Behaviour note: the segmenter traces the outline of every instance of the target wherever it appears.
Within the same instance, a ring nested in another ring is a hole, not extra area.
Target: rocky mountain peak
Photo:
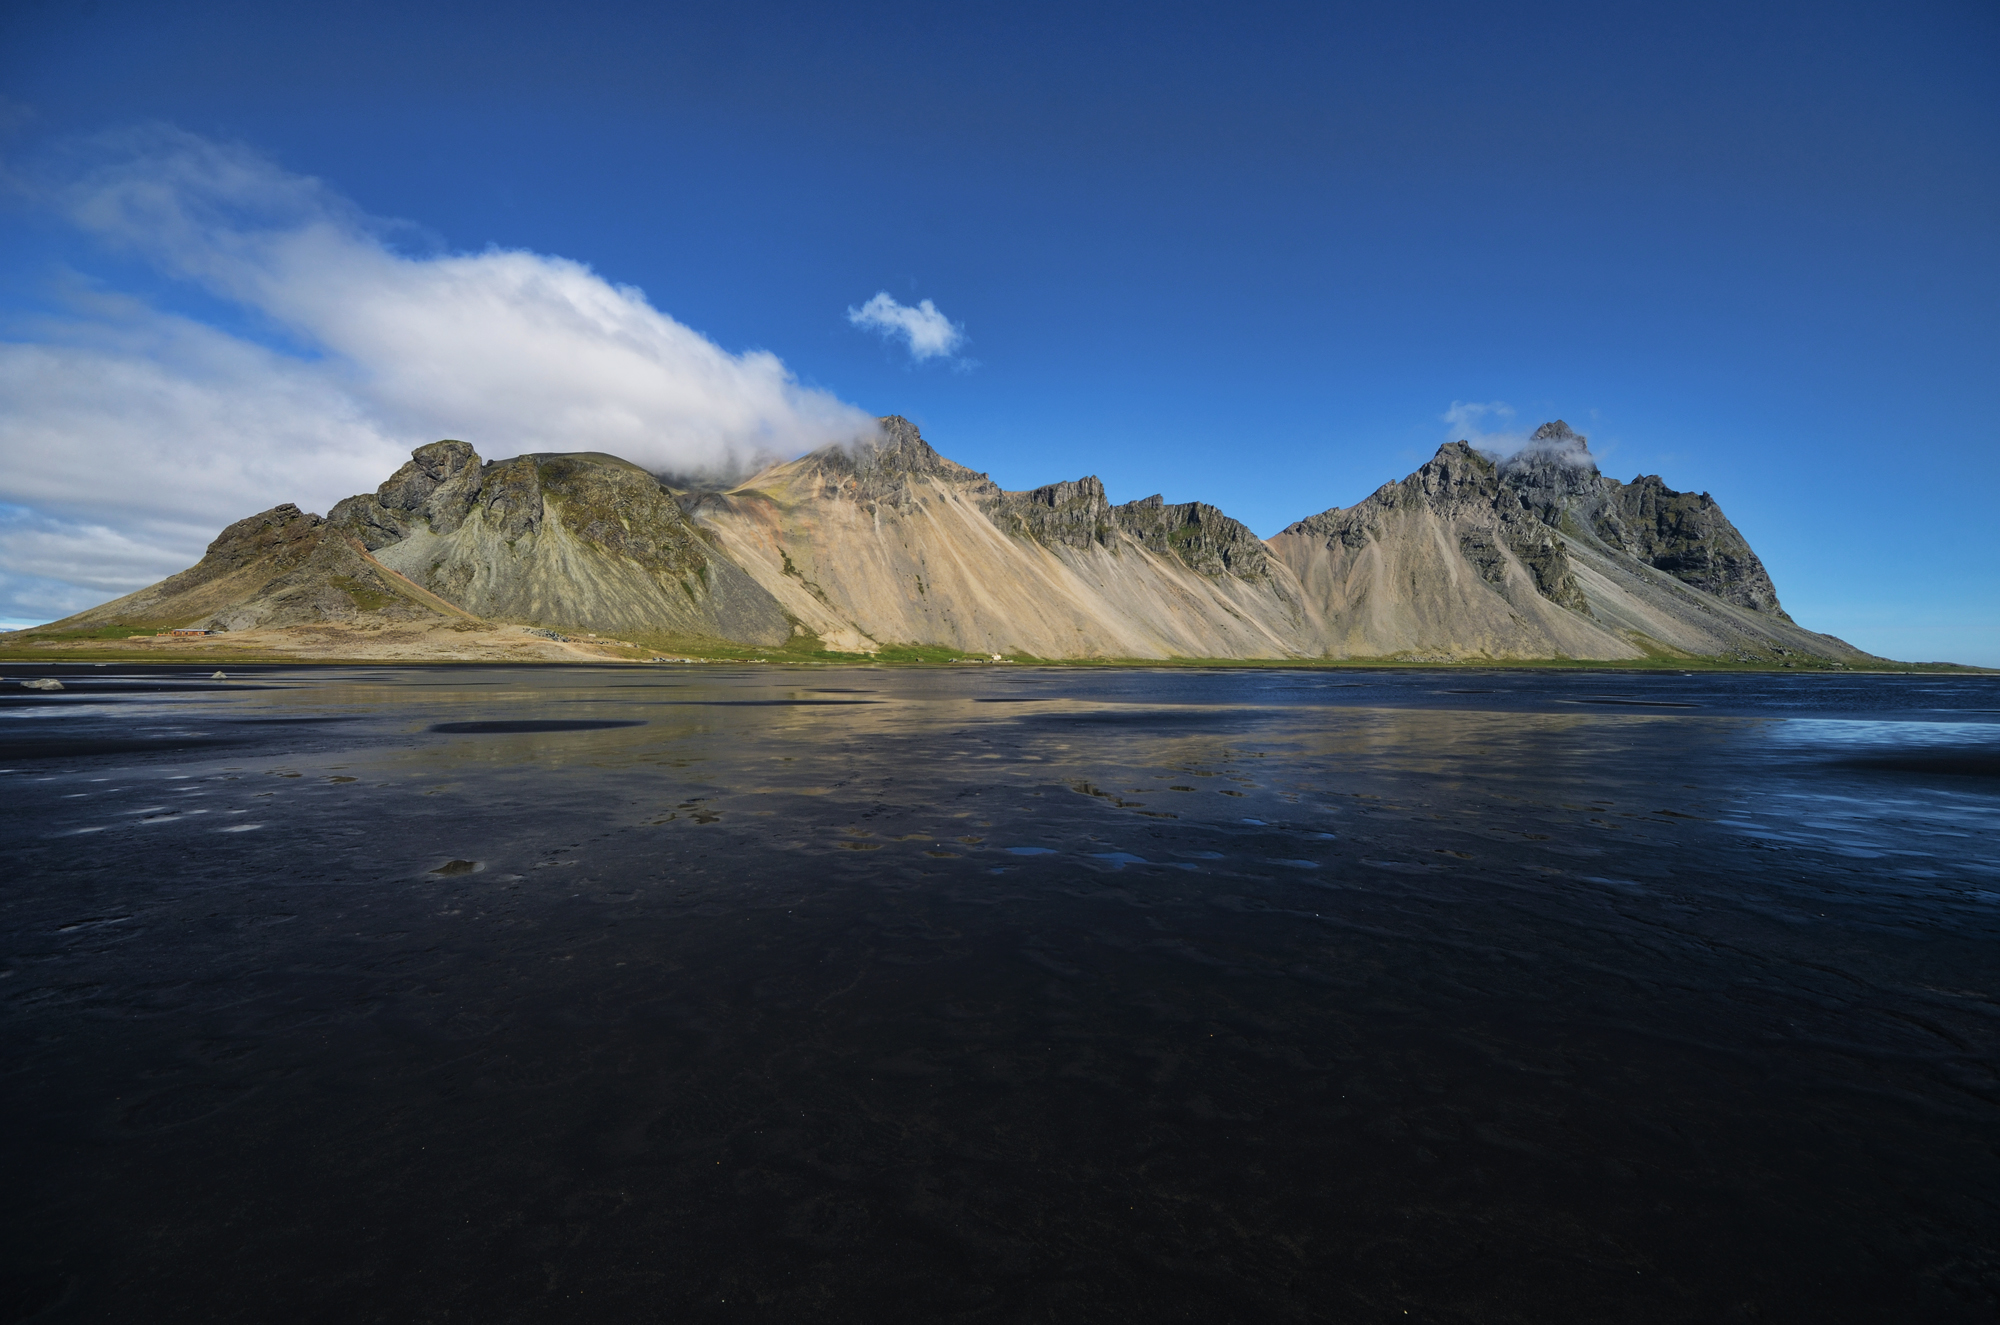
[[[1667,487],[1659,475],[1640,475],[1627,485],[1607,483],[1608,494],[1587,514],[1594,533],[1606,543],[1683,582],[1737,606],[1789,622],[1766,568],[1747,542],[1708,493],[1682,493]]]
[[[993,491],[988,504],[989,516],[1005,531],[1046,545],[1080,549],[1118,546],[1121,534],[1153,552],[1176,559],[1201,574],[1213,577],[1229,574],[1243,580],[1269,575],[1268,548],[1248,527],[1203,503],[1167,504],[1159,493],[1115,507],[1109,504],[1102,482],[1094,475],[1025,492]]]
[[[857,470],[866,471],[923,473],[931,470],[945,459],[922,437],[918,427],[900,415],[880,418],[876,433],[854,443],[851,448],[845,448],[854,461]]]
[[[875,436],[857,443],[852,451],[857,473],[880,475],[938,475],[951,478],[976,477],[974,472],[943,456],[924,439],[916,425],[901,416],[886,416],[879,421],[879,430]]]
[[[1464,499],[1489,500],[1493,490],[1494,461],[1466,442],[1460,441],[1441,445],[1433,458],[1399,485],[1384,485],[1389,488],[1400,486],[1406,488],[1410,497],[1436,502]]]
[[[1501,461],[1501,476],[1515,489],[1524,503],[1552,525],[1558,523],[1558,509],[1568,500],[1594,493],[1603,483],[1584,436],[1571,430],[1565,422],[1557,420],[1542,424],[1519,451]]]
[[[1581,469],[1586,468],[1594,475],[1597,471],[1585,436],[1575,432],[1561,419],[1542,424],[1530,437],[1526,444],[1507,461],[1510,467],[1531,466],[1539,462],[1554,462]]]
[[[310,544],[325,523],[317,514],[305,512],[293,503],[283,503],[271,509],[235,522],[223,530],[207,547],[206,559],[219,566],[232,569],[269,556],[285,557],[287,549]]]
[[[1110,518],[1124,533],[1154,554],[1174,558],[1198,573],[1213,578],[1228,574],[1240,579],[1259,579],[1269,576],[1268,547],[1251,529],[1204,502],[1166,504],[1161,493],[1110,509]]]
[[[821,480],[862,500],[898,500],[908,494],[910,479],[938,478],[956,482],[987,482],[985,476],[941,455],[922,437],[916,425],[899,415],[881,418],[876,434],[847,445],[833,445],[812,453],[798,462],[804,473],[817,475]]]

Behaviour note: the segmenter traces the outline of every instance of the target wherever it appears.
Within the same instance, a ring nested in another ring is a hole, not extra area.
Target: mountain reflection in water
[[[0,1319],[261,1320],[1989,1320],[2000,1299],[1994,938],[2000,931],[2000,687],[1993,678],[1153,670],[271,668],[230,680],[72,667],[59,694],[0,688],[7,859],[0,1119],[10,1140]]]

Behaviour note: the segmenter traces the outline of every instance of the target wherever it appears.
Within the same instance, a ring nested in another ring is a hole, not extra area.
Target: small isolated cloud
[[[901,304],[886,292],[879,292],[864,304],[847,310],[848,319],[853,326],[878,332],[887,339],[904,338],[913,360],[920,362],[928,359],[953,356],[966,339],[962,326],[951,321],[927,297],[913,307]]]
[[[518,250],[409,255],[387,238],[407,230],[371,217],[319,181],[285,171],[255,152],[163,126],[88,141],[25,186],[30,197],[84,232],[247,314],[260,339],[78,282],[61,316],[14,321],[0,332],[0,525],[0,617],[57,614],[135,588],[194,561],[220,526],[285,500],[321,512],[341,497],[374,488],[420,443],[462,437],[491,459],[532,451],[605,450],[660,472],[725,472],[871,433],[874,418],[826,392],[802,385],[773,353],[727,351],[651,305],[642,290],[610,282],[575,260]]]
[[[1451,427],[1449,440],[1469,442],[1478,450],[1502,454],[1512,453],[1525,444],[1528,435],[1514,426],[1514,409],[1503,401],[1479,402],[1454,401],[1440,419]]]

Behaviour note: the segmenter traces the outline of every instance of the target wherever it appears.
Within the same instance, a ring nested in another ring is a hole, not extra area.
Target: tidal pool
[[[153,669],[0,668],[0,1062],[6,1155],[0,1321],[1772,1321],[1991,1320],[2000,1304],[2000,678],[1149,670],[421,667]]]

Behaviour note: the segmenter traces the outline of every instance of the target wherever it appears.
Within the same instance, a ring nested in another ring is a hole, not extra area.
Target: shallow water
[[[251,669],[231,673],[62,667],[63,693],[0,688],[4,849],[0,1123],[8,1142],[0,1321],[1079,1320],[1990,1320],[2000,1302],[2000,987],[2000,686],[1994,678],[965,669]]]

